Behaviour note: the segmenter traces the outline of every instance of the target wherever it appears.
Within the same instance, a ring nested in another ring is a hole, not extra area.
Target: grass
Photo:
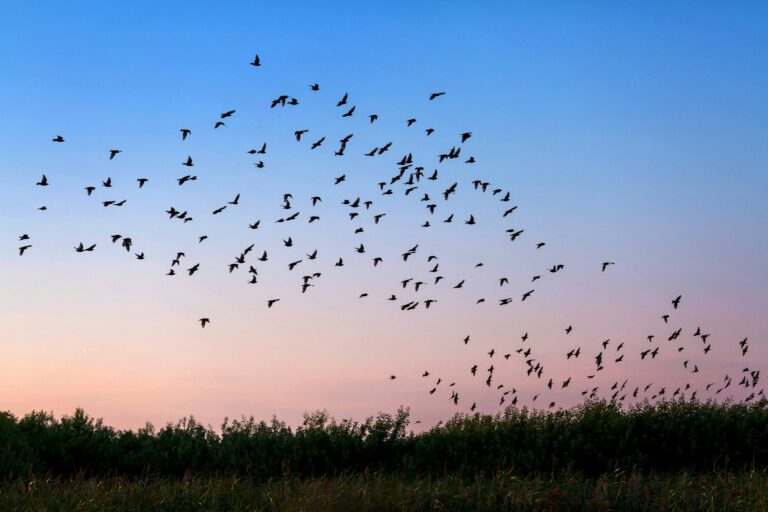
[[[519,477],[509,473],[471,479],[452,476],[432,478],[376,473],[366,473],[328,478],[286,479],[263,482],[235,477],[171,478],[40,479],[8,481],[0,487],[0,510],[27,511],[126,511],[392,511],[493,511],[504,510],[527,511],[763,511],[768,510],[768,474],[764,472],[656,475],[626,474],[618,472],[590,479],[576,474],[563,474],[553,478],[540,476]]]

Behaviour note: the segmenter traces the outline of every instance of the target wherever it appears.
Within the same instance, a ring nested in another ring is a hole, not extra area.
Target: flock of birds
[[[703,389],[688,382],[673,390],[650,382],[632,386],[627,379],[605,387],[587,384],[609,365],[634,364],[655,359],[665,352],[692,353],[683,363],[683,372],[698,374],[704,359],[714,348],[710,336],[699,326],[684,334],[683,327],[669,324],[682,302],[682,295],[670,300],[671,311],[659,316],[659,325],[664,334],[648,334],[642,342],[644,346],[631,352],[624,342],[602,340],[588,356],[588,347],[570,346],[561,356],[567,360],[591,357],[594,370],[587,375],[581,395],[586,398],[608,397],[623,404],[630,401],[684,398],[696,399],[705,393],[715,396],[725,394],[735,381],[731,374],[706,384]],[[457,134],[455,144],[436,155],[433,170],[428,171],[425,163],[415,161],[412,153],[406,153],[394,160],[391,177],[377,183],[375,189],[380,196],[399,196],[423,204],[427,217],[421,227],[428,228],[434,223],[476,225],[478,221],[474,213],[459,219],[450,211],[451,199],[461,187],[480,192],[499,204],[498,215],[502,220],[511,219],[518,207],[511,204],[511,193],[482,179],[467,179],[466,183],[444,179],[440,168],[442,164],[456,160],[466,165],[476,164],[475,156],[462,156],[473,136],[471,130]],[[519,345],[507,351],[487,351],[487,366],[479,362],[468,363],[466,371],[474,378],[482,378],[490,391],[496,393],[499,406],[518,404],[518,390],[498,377],[497,368],[511,360],[519,360],[527,376],[537,380],[548,390],[564,389],[577,382],[572,375],[557,379],[548,374],[541,359],[536,356],[535,346],[527,332],[521,335]],[[422,278],[405,277],[396,285],[397,289],[416,297],[424,296],[424,290],[459,289],[465,285],[465,279],[451,281],[441,273],[439,256],[432,254],[423,255],[417,244],[403,250],[400,256],[405,263],[421,258],[430,268]],[[255,247],[251,243],[227,265],[228,272],[246,271],[249,284],[258,285],[262,264],[271,258],[266,249],[249,262]],[[350,220],[360,222],[367,215],[375,226],[382,222],[387,212],[372,213],[377,198],[346,198],[342,203]],[[425,392],[436,396],[442,387],[450,390],[449,401],[475,412],[478,403],[461,400],[455,381],[449,383],[425,369],[420,376],[426,381]],[[298,221],[302,214],[295,205],[304,200],[313,209],[323,201],[322,197],[296,198],[290,193],[284,193],[280,204],[286,214],[274,222],[287,223]],[[548,274],[554,275],[565,270],[563,263],[542,267],[542,272],[531,276],[530,285],[517,297],[510,296],[497,299],[500,306],[531,299],[535,291],[534,284]],[[745,388],[746,402],[765,395],[763,389],[758,389],[761,371],[745,366],[737,385]],[[170,261],[168,276],[183,274],[193,276],[202,268],[199,262],[184,264],[186,253],[180,250]],[[430,309],[439,299],[434,297],[408,300],[391,293],[386,300],[396,304],[403,311],[412,311],[418,308]],[[139,260],[145,260],[144,252],[134,250],[134,240],[129,236],[114,233],[109,239]],[[307,142],[309,129],[296,129],[292,135],[296,142],[308,144],[312,151],[326,144],[326,135]],[[348,93],[344,93],[336,104],[341,118],[353,117],[356,111]],[[189,155],[179,163],[190,170],[176,180],[179,187],[198,180],[191,170],[195,165],[193,157]],[[317,285],[323,274],[316,271],[300,276],[301,294]],[[299,105],[299,99],[289,95],[279,95],[270,103],[270,108],[286,108]],[[165,212],[171,220],[186,223],[194,221],[190,213],[170,206]],[[366,157],[378,158],[393,150],[393,141],[387,141],[363,153]],[[264,143],[246,152],[258,159],[253,165],[262,170],[268,144]],[[100,188],[111,189],[114,183],[108,176],[99,185],[83,184],[85,196],[89,198]],[[351,133],[339,139],[333,154],[343,158],[355,134]],[[238,111],[233,109],[223,112],[212,124],[212,129],[221,130]],[[18,254],[23,256],[33,248],[32,237],[27,233],[19,235]],[[290,272],[306,261],[318,259],[318,250],[314,249],[287,265]],[[510,228],[504,234],[510,242],[525,243],[524,229]],[[212,211],[209,215],[217,215],[240,204],[240,193]],[[78,254],[96,251],[98,243],[78,241],[73,248]],[[749,340],[745,338],[735,343],[742,357],[749,352]],[[127,204],[124,200],[102,200],[103,207],[118,208]],[[353,250],[352,257],[369,254],[365,244],[361,241]],[[121,157],[121,149],[108,149],[104,154],[110,161]],[[595,272],[607,272],[615,262],[604,261],[595,267]],[[347,177],[342,173],[328,186],[343,187]],[[35,186],[44,187],[54,186],[44,173]],[[369,256],[373,269],[384,263],[381,255]],[[421,185],[432,182],[442,191],[431,194]],[[333,268],[344,267],[346,255],[342,255],[332,261]],[[138,177],[136,181],[139,190],[149,185],[150,178]],[[314,212],[303,217],[310,224],[320,221],[320,216]],[[190,129],[180,128],[181,141],[186,141],[193,135]],[[280,300],[280,296],[266,299],[266,308],[273,308]],[[437,90],[424,101],[435,101],[447,93]],[[510,285],[508,276],[497,278],[500,289]],[[282,247],[294,247],[292,236],[282,238]],[[201,317],[199,323],[202,329],[213,323],[210,317]],[[472,335],[458,336],[456,342],[469,345]],[[249,231],[259,229],[261,220],[248,224]],[[408,129],[418,122],[410,117],[403,122]],[[369,114],[367,124],[378,122],[378,114]],[[320,84],[314,83],[308,86],[310,93],[320,90]],[[569,325],[562,329],[566,338],[572,333],[573,327]],[[61,134],[51,140],[58,144],[67,142]],[[262,67],[258,54],[249,65]],[[436,130],[428,126],[423,133],[429,138]],[[545,248],[546,242],[534,242],[536,251]],[[367,226],[357,225],[354,234],[362,234]],[[205,243],[209,236],[201,235],[195,241],[199,244]],[[687,337],[688,341],[699,340],[693,347],[682,342]],[[486,297],[477,297],[476,304],[486,303]],[[553,399],[547,404],[550,409],[558,405]],[[535,393],[531,399],[535,403],[541,393]],[[358,298],[365,299],[369,294],[364,292]],[[393,374],[388,377],[394,381],[399,375]]]

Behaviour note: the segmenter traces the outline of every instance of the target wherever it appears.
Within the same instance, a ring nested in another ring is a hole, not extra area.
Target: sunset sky
[[[225,416],[278,417],[296,425],[305,411],[327,409],[332,416],[360,418],[406,405],[427,426],[476,404],[481,412],[500,412],[498,382],[516,388],[522,405],[576,404],[583,389],[619,383],[701,387],[730,375],[736,382],[719,397],[746,395],[737,385],[743,368],[765,369],[768,358],[768,6],[761,2],[617,5],[609,3],[418,2],[362,3],[332,2],[149,2],[5,3],[0,10],[0,408],[18,414],[41,409],[64,415],[79,407],[119,428],[158,424],[190,415],[217,426]],[[387,197],[376,186],[397,172],[397,161],[409,151],[428,175],[437,167],[442,175],[405,198],[402,183]],[[530,346],[546,370],[541,380],[526,376],[520,346]],[[510,204],[471,188],[475,178],[512,193]],[[147,258],[140,262],[108,238],[115,233],[130,237]],[[351,222],[342,200],[373,200],[372,208]],[[438,165],[437,158],[469,132],[461,158]],[[601,340],[609,338],[606,370],[590,381]],[[653,333],[662,352],[653,362],[639,358]],[[230,275],[226,266],[252,243],[248,264]],[[399,303],[436,298],[430,310],[400,311]],[[433,286],[428,255],[438,255],[444,282]],[[335,105],[346,91],[357,111],[350,119]],[[299,106],[268,108],[281,93],[298,98]],[[169,220],[164,209],[189,210],[193,222]],[[86,195],[84,188],[110,176],[115,186]],[[399,285],[410,276],[430,283],[417,293]],[[302,295],[301,275],[321,271],[323,275]],[[440,206],[432,217],[419,199],[426,190]],[[165,276],[177,251],[186,252],[177,276]],[[712,352],[705,356],[695,327],[711,334]],[[391,152],[369,159],[363,153],[393,140]],[[354,132],[344,157],[333,156],[341,137]],[[32,248],[19,258],[20,234],[30,234]],[[222,112],[235,109],[225,128],[212,129]],[[259,268],[259,285],[248,285],[247,265]],[[494,390],[485,387],[485,369],[495,364]],[[439,193],[458,181],[457,194],[445,203]],[[94,253],[76,254],[77,243],[98,244]],[[303,215],[293,223],[274,223],[295,210]],[[681,326],[683,342],[669,343],[666,336]],[[292,211],[280,208],[285,192],[294,195]],[[405,263],[399,255],[418,243],[418,253]],[[612,363],[620,342],[625,343],[623,364]],[[103,208],[100,201],[124,199],[126,206]],[[240,204],[210,215],[240,193]],[[581,359],[566,360],[565,353],[581,345]],[[188,173],[199,179],[179,187],[175,180]],[[682,369],[686,359],[701,369],[695,376]],[[751,341],[747,358],[737,348],[745,336]],[[183,270],[200,262],[200,272],[189,278]],[[525,229],[513,243],[503,231]],[[461,393],[458,407],[449,400],[450,388]],[[438,376],[444,380],[435,396],[428,393]],[[323,135],[328,138],[315,152],[308,146]],[[673,312],[671,300],[682,293],[681,309]],[[545,270],[558,262],[566,268],[555,275]],[[267,155],[248,155],[266,141]],[[537,290],[524,304],[519,297],[531,288]],[[180,128],[191,128],[189,140],[181,141]],[[191,170],[181,165],[189,154],[195,159]],[[503,220],[500,213],[516,204],[518,209]],[[124,151],[110,162],[107,152],[114,148]],[[377,226],[370,219],[375,213],[387,214]],[[559,384],[570,375],[574,382],[563,391]],[[34,186],[46,173],[50,186]],[[262,67],[248,65],[258,52]],[[292,273],[287,263],[305,259]],[[602,274],[602,261],[617,263]],[[303,256],[318,248],[316,262]],[[308,128],[300,143],[292,134]],[[136,178],[151,180],[140,191]],[[271,260],[255,261],[264,249]],[[463,224],[472,213],[478,225]]]

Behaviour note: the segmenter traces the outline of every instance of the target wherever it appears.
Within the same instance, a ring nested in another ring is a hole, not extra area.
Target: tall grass
[[[211,477],[126,479],[122,478],[17,480],[0,486],[0,510],[23,512],[90,511],[94,512],[219,511],[233,512],[276,511],[321,511],[325,512],[378,511],[541,511],[563,512],[590,511],[749,511],[762,512],[768,509],[768,472],[739,473],[644,475],[615,472],[595,478],[589,478],[576,474],[562,474],[554,478],[539,476],[518,477],[507,472],[486,478],[465,478],[454,476],[433,478],[374,473],[260,482],[236,477]]]
[[[112,429],[80,410],[59,419],[39,411],[20,418],[0,412],[0,478],[8,481],[40,474],[53,478],[120,476],[125,477],[241,476],[258,480],[349,475],[368,471],[428,478],[454,475],[463,478],[500,474],[537,475],[574,471],[587,477],[619,471],[656,472],[709,472],[722,469],[739,472],[768,467],[768,400],[750,404],[680,401],[640,404],[626,410],[611,402],[593,401],[572,409],[548,413],[511,408],[498,415],[459,415],[444,424],[418,434],[408,433],[408,410],[379,415],[362,422],[333,420],[322,412],[306,415],[304,424],[294,429],[274,418],[270,423],[249,418],[225,422],[217,432],[190,417],[156,430],[151,426],[135,431]]]

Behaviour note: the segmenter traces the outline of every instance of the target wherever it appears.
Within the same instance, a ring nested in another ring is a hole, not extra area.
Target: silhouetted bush
[[[401,408],[395,415],[383,414],[362,422],[332,420],[324,411],[306,415],[303,425],[293,429],[276,419],[266,422],[247,418],[224,422],[219,433],[189,417],[156,431],[151,425],[136,431],[117,431],[79,410],[58,420],[48,413],[33,412],[20,419],[8,413],[0,413],[0,476],[6,479],[32,474],[56,476],[126,476],[241,475],[262,479],[292,476],[330,476],[370,471],[418,475],[492,475],[506,470],[521,474],[575,471],[588,475],[600,475],[617,469],[666,472],[679,471],[743,470],[768,467],[768,400],[747,404],[681,401],[644,403],[625,410],[614,402],[592,401],[571,409],[548,413],[510,407],[498,415],[460,415],[419,435],[408,433],[409,411]]]

